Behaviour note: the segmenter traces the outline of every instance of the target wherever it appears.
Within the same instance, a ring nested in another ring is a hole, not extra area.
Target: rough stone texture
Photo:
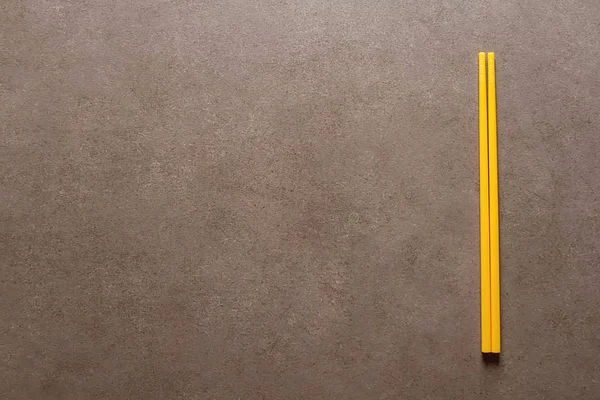
[[[8,399],[600,399],[600,134],[600,6],[595,0],[465,1],[183,0],[114,1],[3,0],[0,4],[1,249],[0,254],[0,398]],[[501,227],[503,354],[499,365],[483,363],[479,354],[477,80],[477,51],[497,52]]]

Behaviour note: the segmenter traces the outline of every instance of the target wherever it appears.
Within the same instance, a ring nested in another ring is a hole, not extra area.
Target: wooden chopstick
[[[500,353],[501,349],[500,324],[500,282],[499,259],[499,218],[498,195],[498,174],[497,141],[496,100],[495,57],[494,53],[488,53],[488,120],[489,172],[489,196],[490,200],[489,204],[490,222],[490,267],[491,289],[491,353]]]

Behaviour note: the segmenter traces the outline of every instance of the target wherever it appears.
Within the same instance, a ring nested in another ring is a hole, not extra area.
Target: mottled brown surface
[[[600,7],[595,0],[476,1],[156,0],[109,1],[3,0],[0,4],[0,239],[0,398],[5,399],[590,399],[600,399],[600,158]],[[503,353],[500,365],[484,365],[479,354],[477,80],[477,51],[497,53],[501,222]]]

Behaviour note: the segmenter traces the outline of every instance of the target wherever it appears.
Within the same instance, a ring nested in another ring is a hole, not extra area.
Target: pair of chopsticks
[[[487,77],[486,73],[486,53],[480,52],[478,56],[479,65],[479,134],[480,156],[480,214],[481,258],[481,349],[482,353],[500,353],[501,346],[500,339],[500,299],[499,264],[499,227],[498,204],[498,172],[497,149],[496,102],[495,62],[494,53],[487,53]]]

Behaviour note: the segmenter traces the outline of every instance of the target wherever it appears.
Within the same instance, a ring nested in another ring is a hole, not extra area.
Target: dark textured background
[[[5,399],[600,399],[600,289],[600,133],[600,6],[595,0],[475,1],[187,0],[113,1],[3,0],[0,4],[1,251],[0,288],[0,395]],[[501,227],[503,353],[500,365],[484,365],[479,354],[479,251],[477,115],[477,51],[497,52]]]

